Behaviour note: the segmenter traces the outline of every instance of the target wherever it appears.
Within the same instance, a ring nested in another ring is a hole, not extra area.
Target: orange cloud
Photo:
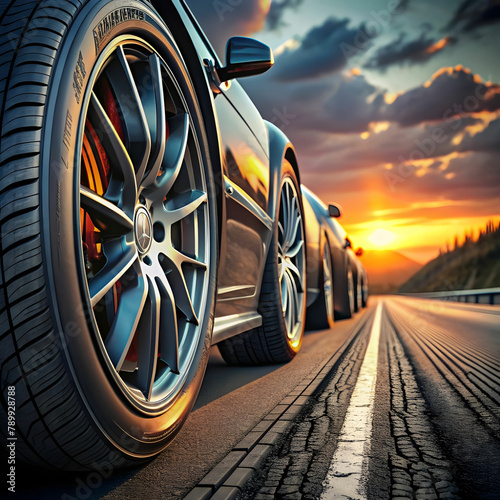
[[[427,48],[426,52],[429,54],[432,54],[442,50],[449,44],[450,37],[448,36],[447,36]]]

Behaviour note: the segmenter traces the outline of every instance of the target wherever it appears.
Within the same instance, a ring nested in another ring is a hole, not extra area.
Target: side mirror
[[[233,37],[228,40],[226,48],[226,67],[216,70],[222,83],[235,78],[258,75],[263,73],[270,69],[274,64],[274,57],[271,48],[264,44],[251,38],[243,37]]]
[[[334,218],[338,218],[342,217],[342,209],[339,205],[333,204],[329,204],[328,210],[329,208],[329,213],[330,217]]]
[[[348,248],[352,248],[352,243],[348,237],[345,238],[344,248],[346,249]]]
[[[361,247],[356,250],[355,255],[358,257],[362,257],[362,256],[364,253],[363,247],[362,249]]]

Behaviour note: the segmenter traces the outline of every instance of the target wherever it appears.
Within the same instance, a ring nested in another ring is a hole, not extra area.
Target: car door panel
[[[269,160],[264,148],[235,107],[249,111],[249,118],[252,122],[252,109],[245,104],[250,100],[235,81],[228,91],[217,96],[215,101],[223,147],[226,206],[226,222],[225,255],[220,264],[219,281],[219,288],[216,311],[216,317],[255,311],[257,307],[263,270],[265,263],[267,245],[272,231],[272,222],[266,213],[269,196]]]

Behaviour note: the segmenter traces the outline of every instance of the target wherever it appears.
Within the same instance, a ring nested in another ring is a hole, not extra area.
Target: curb
[[[355,326],[353,331],[340,347],[316,374],[311,374],[306,377],[251,430],[189,493],[183,500],[232,500],[240,493],[244,486],[262,466],[274,447],[287,433],[312,396],[316,393],[329,374],[341,360],[365,325],[368,320],[369,315],[364,314]]]

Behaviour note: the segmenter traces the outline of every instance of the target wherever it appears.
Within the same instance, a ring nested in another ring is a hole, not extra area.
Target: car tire
[[[359,312],[363,306],[362,307],[363,299],[363,287],[361,278],[358,272],[358,276],[356,280],[355,295],[355,312]]]
[[[217,267],[217,224],[215,190],[204,123],[196,91],[175,40],[149,2],[134,0],[40,0],[4,3],[0,15],[3,49],[0,70],[0,261],[0,320],[1,418],[4,434],[8,403],[15,394],[17,458],[52,469],[85,470],[133,465],[158,453],[170,443],[186,419],[200,389],[207,362],[213,326]]]
[[[362,282],[362,307],[365,308],[367,307],[368,303],[368,288],[363,279]]]
[[[295,173],[290,163],[285,160],[283,164],[279,201],[275,218],[273,234],[264,272],[258,310],[262,317],[262,325],[218,344],[222,356],[227,363],[233,365],[257,365],[288,362],[297,354],[301,347],[305,323],[306,302],[305,239],[303,209],[299,184]]]
[[[355,294],[354,279],[351,267],[348,265],[345,278],[345,290],[343,293],[343,305],[341,309],[336,312],[336,318],[341,319],[348,319],[354,316],[355,310]]]
[[[307,309],[307,329],[321,329],[332,328],[334,324],[334,298],[333,267],[331,250],[326,234],[322,239],[321,252],[320,259],[321,263],[320,274],[320,294],[312,305]]]

